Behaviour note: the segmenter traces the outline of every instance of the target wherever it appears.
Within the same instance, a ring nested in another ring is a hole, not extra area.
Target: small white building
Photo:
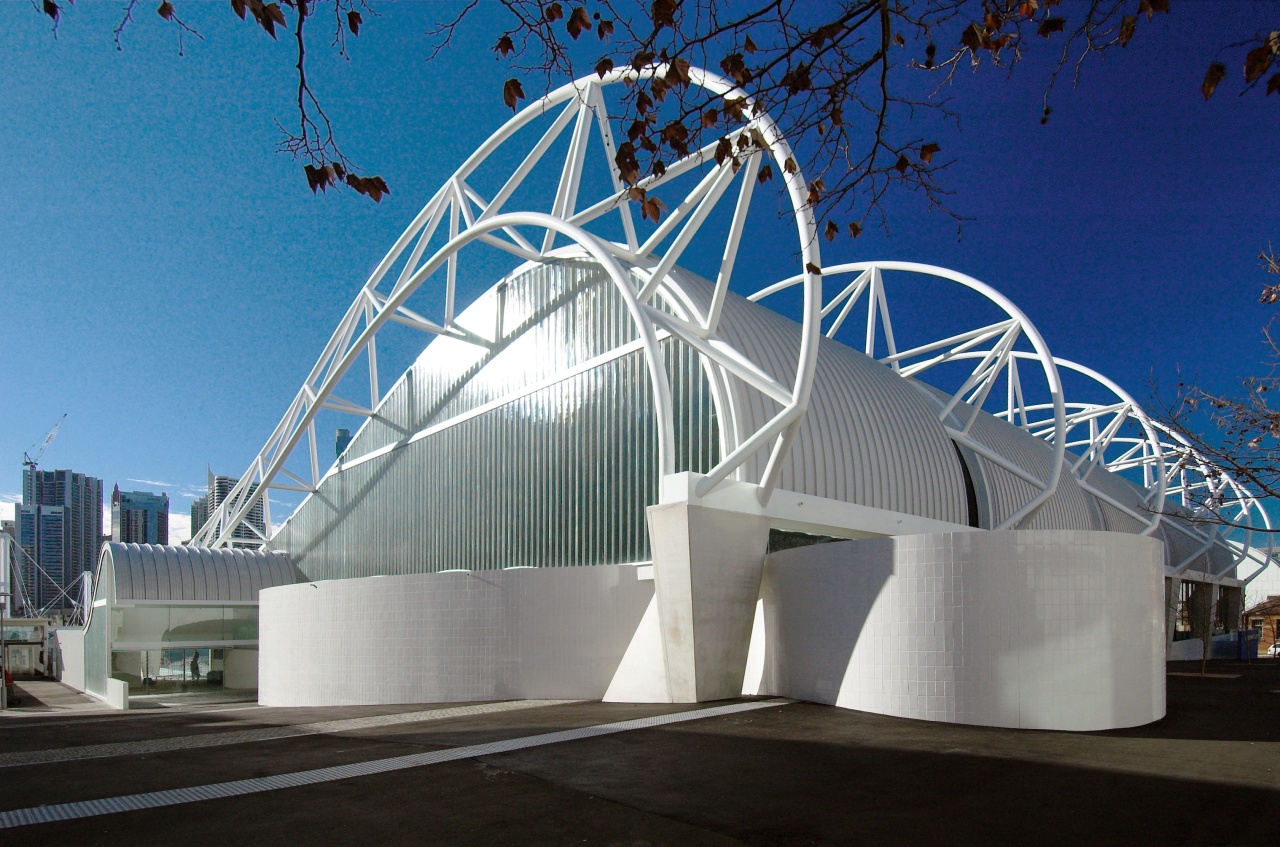
[[[268,551],[229,549],[213,550],[173,546],[108,542],[102,546],[92,604],[83,630],[60,629],[55,635],[62,661],[61,681],[114,705],[125,706],[129,694],[195,689],[198,685],[242,689],[256,689],[260,589],[294,582],[293,570],[284,554]]]

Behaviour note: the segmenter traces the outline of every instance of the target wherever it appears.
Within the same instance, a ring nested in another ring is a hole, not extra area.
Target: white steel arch
[[[807,408],[818,351],[821,276],[806,269],[821,267],[816,226],[802,173],[795,167],[792,151],[772,119],[727,80],[697,68],[688,69],[688,82],[741,107],[743,123],[724,135],[735,154],[715,163],[720,138],[627,187],[623,183],[603,89],[669,73],[667,65],[655,65],[638,72],[630,69],[579,79],[530,104],[484,142],[438,190],[376,267],[340,323],[277,427],[226,499],[193,538],[194,545],[264,544],[267,535],[255,530],[252,540],[233,537],[255,505],[261,501],[270,534],[269,488],[313,494],[322,478],[314,419],[321,408],[368,418],[381,402],[375,335],[390,322],[484,346],[492,343],[462,328],[455,319],[461,308],[458,285],[462,247],[480,242],[530,263],[567,255],[555,246],[557,237],[566,238],[573,251],[601,263],[621,290],[644,343],[659,419],[659,463],[662,474],[673,472],[671,398],[657,348],[658,336],[668,336],[700,352],[709,372],[721,379],[738,379],[780,403],[780,413],[735,446],[703,480],[704,490],[725,479],[761,449],[770,448],[770,458],[758,485],[759,498],[766,501],[779,476],[782,460]],[[765,158],[783,182],[796,219],[804,295],[802,336],[794,379],[785,385],[720,337],[720,323],[757,177]],[[711,301],[704,312],[679,290],[671,271],[696,239],[708,240],[703,224],[736,181],[738,185],[727,235],[717,245],[721,258]],[[474,186],[477,171],[501,149],[517,145],[519,131],[538,123],[549,124],[492,196],[486,197]],[[565,134],[569,140],[548,211],[531,211],[514,199]],[[629,200],[636,196],[655,197],[703,171],[694,188],[666,205],[670,211],[646,233],[635,221]],[[368,360],[370,404],[339,396],[334,390],[362,354]],[[443,295],[439,317],[426,317],[405,302],[439,270]],[[598,144],[604,155],[609,187],[601,197],[584,199],[589,149]],[[310,474],[287,469],[284,464],[304,440],[308,443]],[[617,214],[623,236],[620,242],[592,229]],[[666,303],[682,303],[684,315],[677,318],[659,307],[658,296]]]
[[[1079,485],[1104,502],[1147,524],[1141,535],[1150,535],[1160,527],[1183,536],[1194,545],[1191,553],[1170,564],[1176,575],[1185,572],[1216,549],[1230,556],[1229,563],[1211,574],[1220,579],[1247,559],[1261,566],[1250,578],[1264,570],[1272,554],[1257,550],[1252,538],[1259,529],[1271,530],[1270,517],[1250,491],[1195,450],[1184,438],[1150,417],[1130,394],[1105,375],[1073,361],[1055,357],[1058,368],[1088,378],[1112,396],[1105,402],[1066,397],[1067,448],[1076,456],[1065,459]],[[1090,477],[1098,468],[1121,474],[1133,470],[1142,473],[1142,512],[1113,498],[1090,482]],[[1045,417],[1052,405],[1041,403],[1020,407],[1028,416],[1026,429],[1043,439],[1056,437],[1051,421]],[[1226,538],[1214,515],[1243,526],[1243,538],[1235,542]],[[1187,516],[1170,521],[1166,504],[1180,508]],[[1129,423],[1142,430],[1139,434],[1124,431]],[[1196,517],[1210,517],[1205,523],[1196,522]],[[1019,351],[1016,358],[1032,358]],[[1011,420],[1011,411],[999,415]]]
[[[1175,575],[1187,571],[1195,562],[1215,548],[1225,551],[1231,558],[1229,563],[1211,574],[1220,579],[1248,559],[1258,562],[1257,557],[1251,555],[1254,549],[1254,533],[1260,530],[1268,538],[1272,528],[1269,515],[1255,496],[1232,476],[1216,466],[1201,454],[1182,436],[1158,421],[1155,426],[1162,436],[1162,444],[1167,454],[1175,459],[1169,466],[1167,492],[1192,518],[1207,519],[1202,523],[1169,521],[1165,523],[1200,543],[1195,551],[1173,565]],[[1244,538],[1234,543],[1225,538],[1222,524],[1215,521],[1220,519],[1243,527]],[[1272,556],[1269,543],[1258,573],[1270,563]]]
[[[1064,461],[1078,484],[1095,497],[1147,525],[1140,534],[1149,536],[1159,527],[1168,482],[1164,447],[1156,425],[1132,396],[1108,377],[1075,362],[1055,357],[1054,362],[1059,371],[1069,371],[1093,381],[1107,397],[1104,401],[1074,397],[1064,388],[1064,446],[1072,455],[1064,455]],[[1015,397],[1011,390],[1006,408],[992,412],[1036,436],[1051,441],[1059,438],[1053,402],[1027,402],[1020,390]],[[1138,469],[1141,473],[1142,511],[1137,510],[1102,491],[1089,480],[1099,469],[1117,473]],[[1014,351],[1012,367],[1016,368],[1016,361],[1038,361],[1038,356],[1024,351]],[[977,358],[981,353],[967,352],[962,358]]]
[[[970,276],[946,268],[913,262],[874,261],[834,265],[823,269],[823,281],[850,276],[854,277],[822,302],[820,316],[825,337],[833,338],[843,329],[852,329],[866,355],[875,358],[904,377],[916,377],[946,362],[977,358],[978,363],[959,386],[933,385],[951,396],[939,412],[939,419],[951,438],[1032,485],[1037,493],[994,528],[1007,529],[1023,526],[1056,491],[1061,476],[1066,446],[1065,408],[1060,377],[1049,349],[1038,329],[1012,301],[990,286]],[[895,336],[884,271],[909,272],[953,282],[987,299],[1006,315],[1003,320],[905,349],[899,349]],[[1017,364],[1019,358],[1033,359],[1040,364],[1050,398],[1049,439],[1054,452],[1051,474],[1045,480],[971,437],[970,429],[1001,378],[1006,384],[1008,419],[1028,430],[1030,426]],[[748,297],[755,302],[803,282],[798,275],[764,288]],[[1031,344],[1032,351],[1016,351],[1015,346],[1023,339]],[[959,427],[952,424],[955,414],[960,416]],[[854,311],[860,301],[865,307]]]

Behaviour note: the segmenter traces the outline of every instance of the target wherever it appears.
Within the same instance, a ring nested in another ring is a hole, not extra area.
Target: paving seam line
[[[0,731],[13,731],[36,727],[79,725],[89,723],[103,723],[113,720],[151,719],[178,716],[212,714],[240,711],[270,709],[254,703],[193,705],[187,704],[165,705],[156,709],[151,708],[122,711],[106,706],[82,709],[56,709],[36,712],[20,707],[0,711]],[[30,721],[7,725],[11,721]]]
[[[772,699],[687,711],[478,744],[284,774],[55,805],[32,807],[0,812],[0,829],[154,808],[329,782],[466,759],[499,754],[584,739],[785,705],[794,701],[786,699]]]
[[[0,754],[0,769],[121,756],[147,754],[248,743],[447,719],[583,702],[578,700],[526,700],[479,704],[302,724],[208,733],[129,742],[122,742]]]

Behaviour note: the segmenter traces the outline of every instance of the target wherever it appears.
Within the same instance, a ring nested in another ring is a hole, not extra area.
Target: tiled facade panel
[[[653,595],[653,580],[638,580],[636,566],[601,566],[574,568],[516,568],[498,571],[452,572],[330,581],[263,590],[260,597],[259,703],[274,706],[311,706],[469,701],[534,698],[602,699]]]
[[[1069,531],[1015,531],[904,536],[816,545],[771,554],[762,587],[765,634],[764,676],[760,691],[900,717],[981,725],[1068,730],[1094,730],[1147,724],[1165,714],[1162,544],[1156,540],[1120,533]]]

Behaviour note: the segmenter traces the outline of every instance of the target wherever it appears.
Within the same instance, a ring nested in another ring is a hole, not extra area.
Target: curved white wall
[[[274,706],[356,705],[536,698],[602,699],[653,596],[654,581],[639,578],[639,568],[629,565],[450,572],[323,581],[264,589],[260,594],[259,703]]]
[[[1119,533],[1058,530],[927,534],[824,544],[783,551],[769,556],[761,589],[764,632],[763,674],[760,691],[893,716],[980,725],[1069,730],[1092,730],[1140,725],[1159,719],[1165,714],[1165,651],[1163,617],[1163,550],[1159,540]]]

